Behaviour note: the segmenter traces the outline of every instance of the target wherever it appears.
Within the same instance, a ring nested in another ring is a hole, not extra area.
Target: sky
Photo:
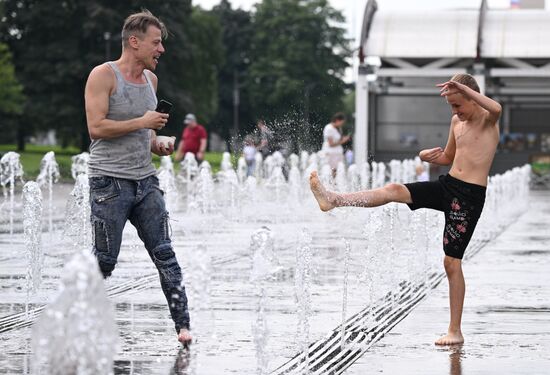
[[[378,0],[379,10],[389,10],[410,9],[414,7],[416,9],[434,9],[457,8],[478,8],[482,0],[382,0]],[[365,5],[368,0],[329,0],[329,3],[335,8],[341,10],[346,18],[346,27],[349,37],[356,39],[359,34]],[[252,9],[257,0],[229,0],[234,8],[240,8],[248,10]],[[198,5],[205,9],[210,9],[215,5],[219,3],[219,0],[193,0],[193,5]],[[488,0],[489,7],[494,8],[507,8],[510,4],[510,0]],[[546,0],[546,6],[549,7],[550,0]]]
[[[418,10],[450,9],[457,8],[469,8],[478,9],[482,0],[377,0],[379,10],[384,11],[413,9]],[[346,19],[345,27],[347,31],[347,36],[351,39],[352,47],[357,45],[360,34],[363,14],[367,0],[329,0],[331,6],[341,11]],[[259,0],[229,0],[234,8],[241,8],[250,11]],[[511,0],[487,0],[489,8],[501,9],[510,7]],[[210,9],[221,1],[219,0],[192,0],[194,5],[198,5],[205,9]],[[353,66],[346,71],[344,81],[351,82],[355,80],[355,66],[357,63],[356,59],[352,59]],[[550,0],[546,0],[545,5],[547,10],[550,10]]]

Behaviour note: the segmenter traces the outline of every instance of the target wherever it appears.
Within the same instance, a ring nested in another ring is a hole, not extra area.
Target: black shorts
[[[453,258],[462,259],[467,246],[470,240],[484,205],[486,192],[486,187],[480,185],[468,183],[455,178],[448,174],[440,176],[437,181],[409,183],[405,185],[411,193],[412,203],[408,205],[411,210],[415,210],[419,208],[429,208],[444,212],[445,216],[445,227],[443,237],[443,246],[445,254]]]

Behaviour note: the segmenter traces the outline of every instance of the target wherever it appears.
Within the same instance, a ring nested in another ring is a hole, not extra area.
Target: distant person
[[[184,121],[185,127],[183,131],[181,139],[179,143],[175,157],[175,161],[178,162],[184,158],[185,154],[189,152],[193,154],[199,164],[204,160],[204,156],[207,146],[207,131],[202,125],[198,124],[194,114],[189,113],[186,116]]]
[[[354,154],[352,149],[348,149],[344,152],[344,156],[347,166],[353,165],[352,164],[354,163]]]
[[[332,116],[330,123],[326,125],[323,131],[323,139],[322,152],[333,171],[337,169],[339,163],[344,161],[344,154],[343,145],[347,143],[350,139],[350,135],[342,136],[341,130],[346,120],[344,113],[338,112]]]
[[[154,72],[164,51],[162,40],[167,34],[165,26],[147,10],[130,15],[125,21],[122,30],[122,54],[118,60],[96,66],[89,75],[85,90],[85,104],[88,128],[91,139],[89,164],[91,216],[94,242],[93,251],[98,260],[99,268],[105,278],[111,275],[117,262],[125,223],[129,220],[135,227],[158,271],[163,292],[166,298],[179,340],[184,344],[190,343],[192,339],[189,330],[189,315],[185,290],[182,281],[182,273],[171,244],[168,213],[152,161],[151,152],[161,156],[173,154],[173,144],[166,148],[156,141],[155,131],[164,128],[169,116],[155,111],[157,103],[156,92],[158,80]]]
[[[254,137],[250,135],[245,137],[243,151],[243,156],[245,160],[247,167],[247,176],[253,175],[255,171],[256,159],[255,161],[257,149],[254,141]]]
[[[445,222],[443,235],[444,265],[449,284],[450,306],[450,322],[447,334],[435,341],[437,345],[461,344],[464,340],[461,330],[461,322],[465,290],[465,284],[461,266],[462,259],[482,211],[484,204],[489,171],[499,142],[498,120],[501,113],[501,104],[481,94],[475,78],[467,74],[456,74],[450,81],[437,85],[452,110],[452,115],[448,140],[445,149],[438,147],[422,150],[419,154],[420,160],[440,165],[452,165],[449,173],[435,181],[404,184],[391,183],[381,188],[351,193],[339,193],[327,191],[321,183],[316,172],[312,172],[310,179],[311,189],[322,211],[327,211],[335,207],[349,206],[362,207],[377,207],[391,202],[406,203],[410,209],[429,208],[444,212]]]
[[[258,145],[257,149],[262,155],[264,159],[273,152],[274,132],[269,128],[267,126],[264,120],[261,119],[257,121],[257,129],[256,129],[258,140]]]

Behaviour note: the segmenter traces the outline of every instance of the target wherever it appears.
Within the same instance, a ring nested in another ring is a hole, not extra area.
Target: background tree
[[[165,23],[171,35],[164,43],[167,50],[157,70],[160,80],[158,96],[171,101],[175,105],[167,129],[175,135],[181,130],[181,123],[185,113],[198,108],[208,116],[213,112],[200,108],[208,96],[215,97],[216,88],[214,83],[205,79],[203,75],[191,74],[191,67],[200,64],[204,66],[215,65],[216,61],[207,60],[217,57],[207,53],[199,55],[196,51],[209,48],[206,38],[192,37],[202,42],[191,42],[190,33],[200,31],[205,33],[214,27],[213,32],[207,35],[214,37],[216,27],[210,23],[203,27],[204,18],[192,16],[191,0],[137,1],[116,2],[105,0],[70,0],[62,2],[51,0],[4,0],[5,16],[1,21],[0,36],[10,47],[14,55],[16,73],[23,85],[27,98],[22,115],[17,119],[18,141],[20,146],[24,145],[24,138],[35,130],[56,129],[63,145],[78,144],[84,149],[88,147],[89,139],[86,127],[83,92],[88,75],[93,67],[107,60],[119,58],[121,48],[120,32],[124,19],[131,13],[147,8]],[[204,94],[203,90],[213,91]]]
[[[0,113],[5,114],[14,114],[21,113],[24,97],[22,93],[22,87],[16,78],[11,53],[6,45],[0,43]]]
[[[181,47],[189,49],[189,58],[186,64],[182,67],[182,81],[181,85],[190,96],[190,104],[186,111],[195,113],[199,120],[208,125],[218,111],[218,78],[219,66],[224,62],[222,38],[222,30],[216,16],[198,7],[194,7],[191,16],[190,22],[184,27],[189,38],[189,44]]]
[[[318,148],[318,138],[323,124],[327,123],[332,113],[342,109],[342,101],[345,85],[342,79],[347,65],[346,58],[350,53],[344,29],[339,26],[344,20],[342,14],[329,6],[326,0],[263,0],[257,7],[253,20],[254,34],[252,40],[251,63],[248,76],[250,95],[257,116],[276,119],[275,126],[281,123],[284,127],[279,133],[294,133],[298,138],[302,146],[313,143]]]
[[[218,77],[219,85],[217,100],[218,104],[218,111],[211,123],[212,127],[226,140],[235,132],[233,121],[237,120],[238,132],[243,133],[249,132],[254,125],[254,115],[250,104],[248,88],[245,83],[248,75],[248,68],[250,64],[250,44],[254,32],[251,21],[251,16],[249,12],[241,9],[233,9],[228,0],[223,0],[212,9],[212,13],[216,16],[221,27],[223,40],[224,63],[220,65]],[[238,116],[234,119],[234,90],[238,90]]]
[[[20,114],[22,110],[24,101],[24,97],[22,93],[22,87],[15,75],[15,71],[12,60],[12,57],[7,45],[0,43],[0,124],[2,127],[2,131],[0,135],[0,140],[8,139],[13,136],[11,129],[13,128],[13,115]]]

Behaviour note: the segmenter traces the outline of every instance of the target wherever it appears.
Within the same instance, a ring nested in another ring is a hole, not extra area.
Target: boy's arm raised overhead
[[[502,112],[502,108],[499,103],[484,95],[472,89],[465,85],[455,81],[447,81],[447,82],[436,85],[441,88],[440,90],[441,96],[448,96],[459,93],[463,95],[467,98],[474,101],[488,112],[489,114],[485,122],[491,125],[496,124]]]

